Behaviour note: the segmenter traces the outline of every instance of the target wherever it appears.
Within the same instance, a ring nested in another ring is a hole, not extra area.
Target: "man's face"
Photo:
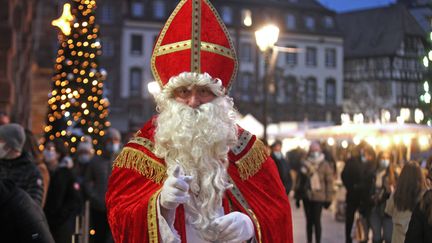
[[[175,89],[173,93],[175,101],[185,104],[192,108],[197,108],[201,105],[210,102],[215,99],[216,95],[211,91],[209,87],[203,86],[197,86],[187,87],[183,86]]]

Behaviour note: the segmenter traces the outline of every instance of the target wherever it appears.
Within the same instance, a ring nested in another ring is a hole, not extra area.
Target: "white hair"
[[[228,185],[227,172],[228,159],[227,155],[229,148],[235,145],[237,141],[237,129],[232,99],[224,95],[220,80],[214,80],[207,74],[183,73],[176,77],[171,78],[169,83],[157,100],[159,115],[156,121],[155,140],[155,152],[156,156],[164,158],[170,172],[176,165],[180,165],[186,175],[194,176],[190,186],[192,194],[190,201],[185,205],[192,213],[190,220],[192,225],[201,232],[205,231],[212,221],[219,216],[218,211],[222,205],[222,200],[225,190]],[[209,87],[217,96],[213,101],[203,104],[194,109],[173,99],[172,92],[175,88],[190,85],[204,85]]]

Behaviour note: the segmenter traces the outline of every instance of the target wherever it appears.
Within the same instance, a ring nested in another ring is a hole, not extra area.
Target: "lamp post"
[[[263,27],[255,32],[256,41],[257,45],[262,52],[264,56],[264,66],[263,95],[263,126],[264,128],[263,141],[267,143],[267,130],[268,120],[267,116],[268,108],[268,98],[270,78],[273,76],[273,70],[269,70],[269,64],[272,53],[274,46],[278,39],[279,33],[279,28],[272,24],[270,24]]]

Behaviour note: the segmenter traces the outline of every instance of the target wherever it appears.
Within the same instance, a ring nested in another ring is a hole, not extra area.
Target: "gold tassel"
[[[261,168],[263,163],[265,162],[268,156],[265,146],[259,139],[256,139],[256,140],[251,148],[241,159],[236,162],[236,164],[238,168],[240,176],[242,180],[245,180],[256,174]]]
[[[132,169],[136,171],[140,174],[156,183],[161,183],[165,179],[166,175],[166,166],[160,163],[143,152],[129,147],[125,147],[117,157],[114,162],[113,166],[121,168],[125,168]]]

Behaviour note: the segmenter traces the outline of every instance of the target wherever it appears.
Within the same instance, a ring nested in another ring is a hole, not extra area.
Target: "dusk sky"
[[[396,0],[317,0],[320,2],[325,6],[337,12],[343,12],[355,10],[368,8],[380,6],[385,6],[396,2]]]

